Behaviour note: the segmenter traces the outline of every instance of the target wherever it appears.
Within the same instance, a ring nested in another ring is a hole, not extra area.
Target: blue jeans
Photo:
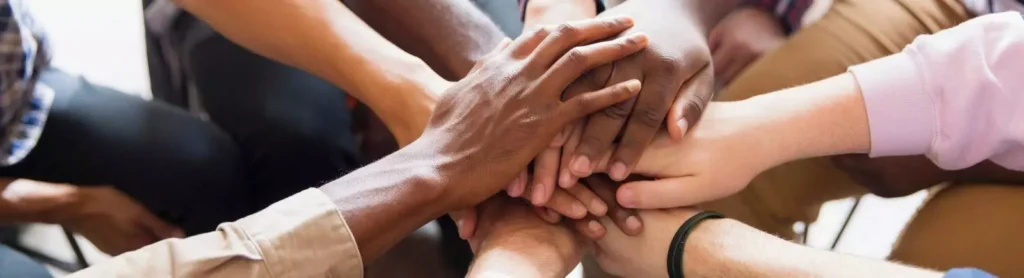
[[[49,278],[53,277],[46,268],[24,255],[9,248],[4,245],[0,244],[0,277],[37,278]]]

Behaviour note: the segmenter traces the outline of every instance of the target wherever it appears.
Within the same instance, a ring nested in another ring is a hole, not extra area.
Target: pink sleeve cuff
[[[870,157],[886,156],[918,155],[927,153],[931,149],[933,137],[937,131],[936,112],[933,101],[926,90],[929,83],[908,51],[848,68],[850,72],[854,75],[861,89],[868,116],[871,144]]]

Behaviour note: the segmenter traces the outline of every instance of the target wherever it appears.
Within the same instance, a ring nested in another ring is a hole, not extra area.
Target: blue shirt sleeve
[[[978,269],[968,268],[955,268],[957,269],[952,269],[945,273],[944,278],[995,278],[997,277],[988,273]]]

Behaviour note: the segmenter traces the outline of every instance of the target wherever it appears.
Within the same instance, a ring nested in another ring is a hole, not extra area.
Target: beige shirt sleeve
[[[308,189],[272,205],[264,210],[234,222],[221,224],[216,231],[183,239],[171,239],[158,242],[132,252],[126,253],[71,275],[69,277],[310,277],[363,277],[363,267],[357,245],[342,216],[330,199],[317,189]]]

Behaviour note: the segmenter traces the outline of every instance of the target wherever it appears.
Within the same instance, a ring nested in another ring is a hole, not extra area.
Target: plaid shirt
[[[7,166],[16,163],[25,157],[36,144],[40,136],[55,94],[52,89],[36,82],[40,70],[44,67],[47,60],[44,54],[42,41],[33,28],[33,22],[24,6],[26,0],[0,0],[0,53],[0,166]]]

